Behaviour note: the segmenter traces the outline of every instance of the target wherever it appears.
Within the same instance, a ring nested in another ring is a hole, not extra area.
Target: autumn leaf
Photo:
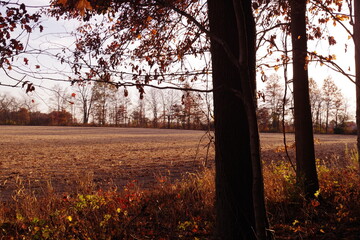
[[[76,6],[76,8],[81,12],[79,13],[83,16],[85,14],[85,10],[92,10],[92,6],[91,6],[90,2],[89,2],[86,0],[79,0]]]
[[[24,58],[25,65],[28,65],[28,59],[26,58]]]
[[[158,30],[155,29],[151,30],[151,33],[154,35],[158,34],[157,33],[157,31]]]
[[[67,0],[58,0],[57,3],[59,5],[61,5],[66,6],[67,4]]]
[[[37,70],[38,69],[40,68],[40,65],[37,65],[35,66]]]
[[[336,41],[334,37],[332,36],[330,36],[328,37],[329,45],[335,45],[336,43]]]
[[[311,203],[312,206],[315,207],[319,206],[320,205],[319,201],[315,200],[312,200]]]

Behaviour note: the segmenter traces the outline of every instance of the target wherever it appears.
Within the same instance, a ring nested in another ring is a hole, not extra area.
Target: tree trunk
[[[356,77],[355,82],[356,80],[356,113],[357,135],[357,149],[359,154],[360,152],[360,1],[358,0],[354,0],[354,14],[355,18],[354,27],[354,37],[353,37],[355,48],[355,59]],[[360,168],[360,157],[359,159],[359,170]]]
[[[255,167],[252,162],[252,155],[258,155],[256,159],[260,158],[259,151],[258,132],[251,131],[254,135],[250,137],[250,130],[249,119],[253,120],[251,129],[257,129],[255,110],[255,104],[252,100],[251,93],[255,87],[252,77],[254,77],[255,67],[254,60],[255,52],[244,47],[254,40],[253,18],[250,22],[251,15],[244,15],[244,13],[251,13],[251,1],[243,1],[238,3],[242,9],[241,13],[231,0],[208,0],[211,35],[211,46],[213,73],[213,84],[215,91],[214,96],[215,137],[216,185],[216,210],[217,218],[216,223],[217,237],[222,240],[231,239],[257,239],[255,231],[259,231],[256,221],[256,215],[254,209],[264,209],[264,203],[260,206],[256,205],[254,199],[258,196],[254,194],[254,189],[260,190],[257,184],[262,181],[261,172],[254,181],[253,175],[259,173],[253,171]],[[241,61],[239,53],[243,52],[252,59],[247,61],[248,70],[240,69],[238,64],[234,64],[234,60],[229,55],[229,51],[234,55],[235,61]],[[241,32],[234,26],[243,27],[247,24],[251,25]],[[257,145],[251,145],[249,140],[257,138]],[[248,42],[243,44],[244,38]],[[265,228],[260,230],[265,233]],[[241,15],[238,19],[236,14]],[[254,114],[249,115],[252,110]],[[236,21],[240,21],[241,25]],[[246,97],[243,93],[247,93]]]
[[[306,197],[313,197],[319,187],[315,162],[314,144],[313,137],[312,119],[310,102],[309,97],[309,85],[306,59],[307,53],[307,47],[306,24],[305,18],[306,8],[306,0],[290,0],[291,14],[291,29],[293,53],[293,73],[295,124],[296,157],[296,161],[297,167],[296,172],[297,180],[301,187]]]
[[[328,128],[329,114],[329,106],[327,106],[326,115],[325,130],[326,135],[328,132]]]

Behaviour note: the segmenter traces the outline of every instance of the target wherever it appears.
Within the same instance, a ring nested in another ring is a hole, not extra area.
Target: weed
[[[49,181],[42,197],[36,197],[34,193],[27,190],[27,186],[22,180],[18,179],[18,190],[14,193],[12,201],[3,202],[0,207],[0,238],[5,239],[198,239],[211,239],[213,234],[215,218],[214,203],[215,194],[214,183],[214,171],[207,169],[202,172],[184,174],[183,179],[173,183],[163,180],[165,176],[159,176],[157,185],[150,190],[142,190],[135,180],[130,182],[120,190],[113,188],[107,191],[97,190],[90,176],[86,176],[75,192],[62,195],[56,194]],[[268,213],[271,228],[275,233],[277,239],[358,239],[360,231],[360,190],[359,185],[360,179],[356,170],[348,167],[327,167],[323,160],[319,159],[317,163],[320,182],[320,189],[310,202],[301,196],[295,181],[295,174],[289,163],[285,161],[275,161],[264,166],[265,187]]]

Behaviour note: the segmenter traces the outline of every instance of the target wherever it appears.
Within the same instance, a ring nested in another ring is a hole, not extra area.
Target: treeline
[[[20,99],[4,94],[0,96],[0,124],[13,125],[60,125],[64,126],[77,125],[105,126],[140,127],[191,129],[213,129],[212,104],[212,95],[186,91],[148,89],[143,98],[126,96],[115,88],[107,84],[96,82],[92,84],[90,83],[79,84],[70,88],[65,88],[57,85],[52,88],[52,94],[48,101],[49,113],[44,113],[37,110],[37,105],[34,101],[26,98]],[[316,133],[356,134],[356,124],[351,119],[348,110],[349,106],[341,91],[329,76],[323,82],[321,88],[315,80],[310,78],[310,98],[314,131]],[[285,96],[285,86],[279,75],[273,74],[266,79],[264,90],[259,92],[258,115],[259,128],[261,132],[294,132],[293,100],[291,89],[287,89],[287,96]]]
[[[48,101],[49,113],[44,113],[37,110],[38,106],[33,100],[25,99],[20,99],[4,94],[0,96],[0,124],[15,125],[68,125],[112,126],[135,127],[173,128],[182,129],[207,129],[213,125],[212,111],[210,102],[212,101],[210,95],[197,93],[189,91],[184,91],[149,89],[141,100],[138,95],[133,97],[126,96],[116,88],[106,84],[97,82],[92,84],[90,83],[79,84],[70,88],[65,88],[57,85],[52,88],[52,94]]]
[[[312,78],[309,79],[309,85],[310,101],[312,113],[312,118],[314,133],[327,133],[350,134],[356,134],[356,124],[354,121],[350,121],[351,117],[349,111],[349,105],[347,100],[342,93],[331,77],[327,77],[323,82],[321,86]],[[285,86],[284,82],[278,75],[274,74],[266,78],[264,90],[258,94],[259,96],[259,101],[258,118],[260,131],[265,132],[281,132],[285,131],[290,132],[294,132],[294,119],[292,89],[287,85]],[[287,93],[285,96],[285,88],[287,88]]]
[[[18,99],[12,96],[2,94],[0,97],[0,125],[37,125],[41,126],[52,125],[71,125],[76,122],[71,113],[67,112],[65,109],[58,111],[54,110],[48,113],[44,113],[37,110],[35,102],[26,98],[22,99]]]

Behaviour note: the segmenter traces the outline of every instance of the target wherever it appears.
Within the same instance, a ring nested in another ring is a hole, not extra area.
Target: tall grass
[[[0,239],[195,239],[212,239],[214,227],[214,201],[215,195],[214,184],[214,172],[208,169],[195,174],[184,174],[183,179],[173,183],[168,183],[166,177],[159,177],[156,186],[151,190],[144,190],[139,188],[135,180],[130,182],[121,189],[113,188],[109,191],[95,190],[95,186],[89,177],[79,181],[79,188],[68,194],[62,195],[56,194],[50,182],[43,190],[43,195],[39,197],[27,190],[24,183],[19,180],[17,190],[10,201],[3,202],[0,207]],[[270,163],[264,163],[264,173],[267,209],[271,228],[274,232],[277,239],[359,239],[360,235],[360,180],[358,171],[352,164],[352,156],[347,154],[346,164],[327,166],[321,159],[317,160],[317,164],[321,189],[312,200],[308,201],[302,197],[295,181],[295,173],[286,161],[274,161]]]

